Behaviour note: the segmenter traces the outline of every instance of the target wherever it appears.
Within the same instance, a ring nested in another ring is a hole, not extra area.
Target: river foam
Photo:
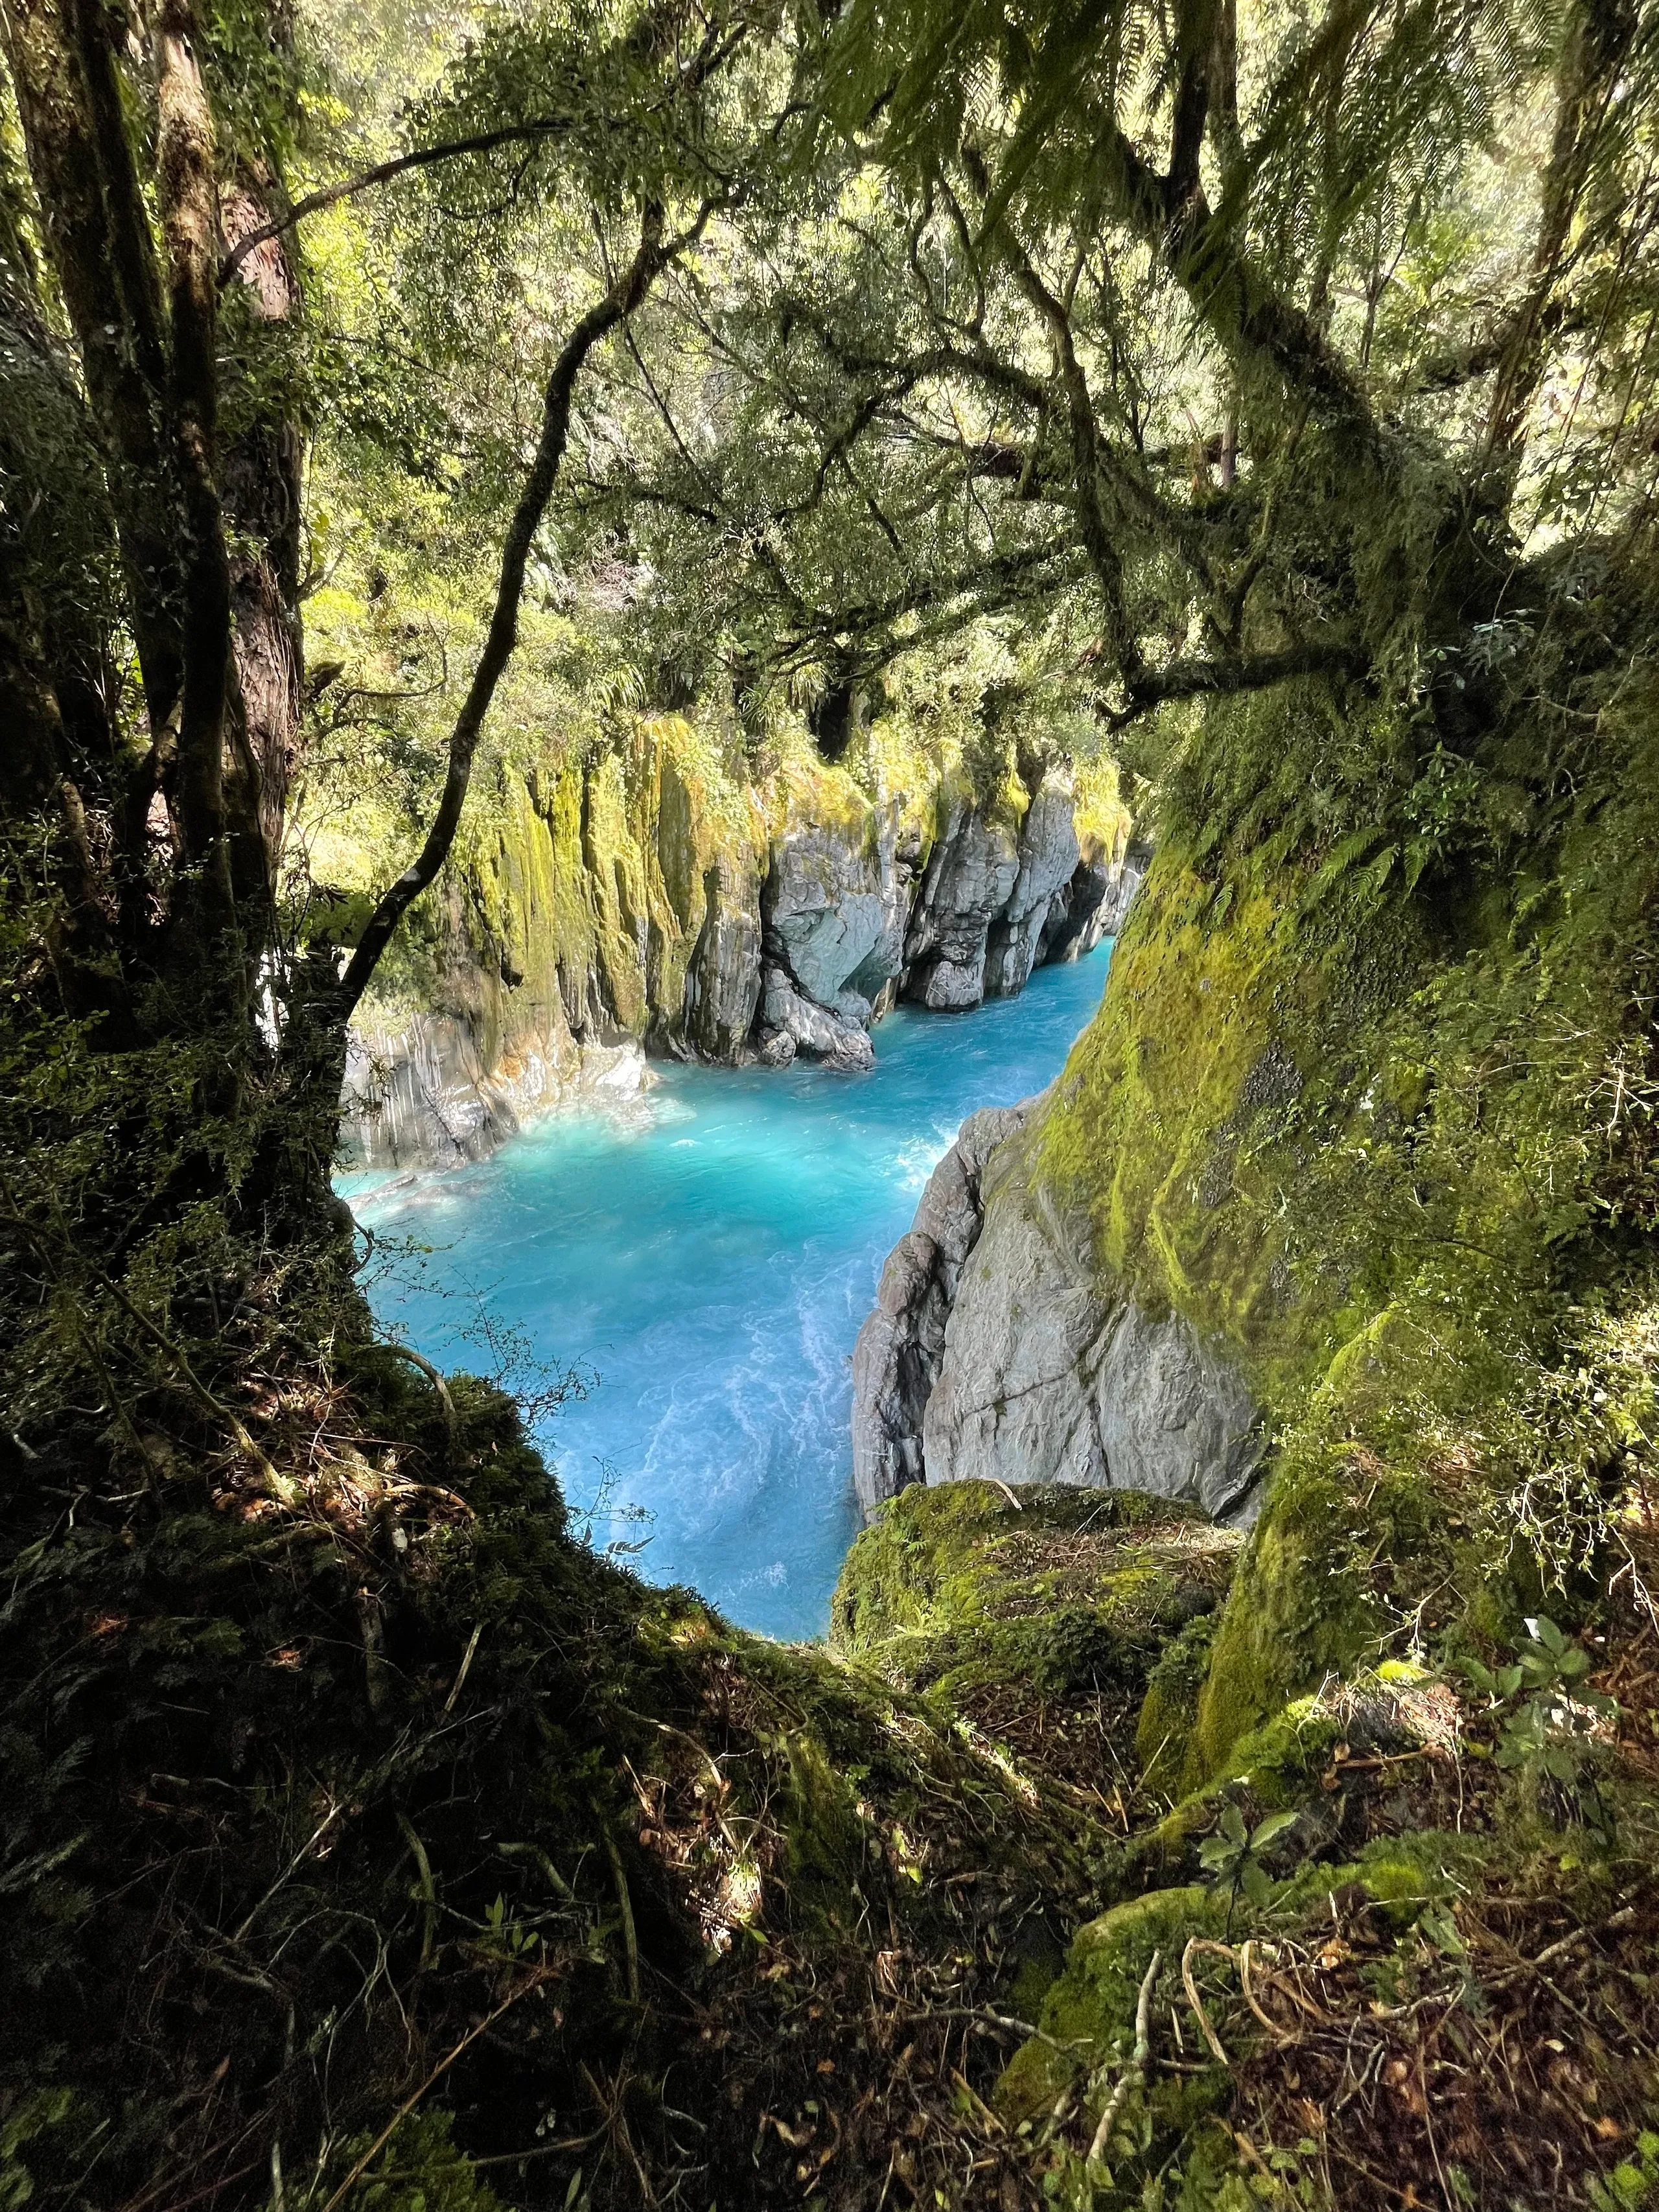
[[[380,1322],[443,1364],[492,1372],[507,1337],[550,1364],[581,1370],[588,1391],[538,1427],[574,1514],[592,1515],[594,1543],[646,1547],[625,1555],[649,1581],[690,1583],[741,1624],[788,1638],[823,1634],[836,1575],[857,1523],[850,1477],[850,1354],[887,1251],[908,1226],[919,1190],[969,1112],[1026,1097],[1052,1079],[1100,1000],[1109,945],[1077,963],[1037,970],[1024,994],[957,1017],[900,1010],[877,1028],[875,1069],[852,1076],[798,1062],[786,1072],[669,1066],[625,1115],[583,1111],[547,1118],[480,1164],[415,1181],[351,1177],[340,1185],[361,1221],[380,1237],[414,1247],[370,1284]]]

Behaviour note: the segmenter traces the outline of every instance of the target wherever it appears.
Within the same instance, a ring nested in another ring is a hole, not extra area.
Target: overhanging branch
[[[513,143],[521,143],[550,137],[568,127],[568,118],[549,117],[432,145],[380,162],[355,175],[305,195],[283,215],[247,232],[222,259],[218,270],[218,284],[222,289],[258,248],[295,227],[301,220],[409,171]]]
[[[416,859],[383,893],[348,963],[338,990],[338,1017],[349,1018],[408,907],[434,878],[453,847],[468,789],[476,750],[494,694],[516,646],[519,615],[530,550],[550,502],[568,441],[572,402],[577,379],[596,345],[633,315],[665,267],[698,240],[720,203],[708,199],[687,229],[665,238],[661,204],[647,201],[642,217],[640,245],[628,267],[577,323],[556,361],[546,386],[538,448],[506,535],[494,608],[482,655],[451,735],[446,783],[436,815]]]
[[[1370,664],[1364,652],[1352,646],[1329,644],[1297,647],[1276,653],[1249,654],[1219,659],[1176,659],[1158,669],[1142,669],[1128,690],[1129,705],[1102,717],[1111,729],[1121,729],[1158,706],[1176,700],[1206,696],[1225,696],[1268,689],[1302,675],[1320,674],[1352,678],[1363,674]]]

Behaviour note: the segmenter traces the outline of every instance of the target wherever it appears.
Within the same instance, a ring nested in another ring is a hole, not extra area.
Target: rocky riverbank
[[[1092,1264],[1086,1224],[1068,1214],[1028,1171],[1030,1141],[1053,1089],[1014,1107],[972,1115],[928,1182],[911,1230],[890,1254],[854,1352],[853,1435],[855,1487],[865,1514],[914,1481],[1039,1482],[1134,1490],[1199,1504],[1217,1519],[1249,1519],[1262,1451],[1256,1404],[1238,1370],[1201,1341],[1179,1313],[1153,1314]]]
[[[1146,866],[1108,769],[1081,773],[1063,761],[1001,774],[987,790],[957,770],[897,784],[878,766],[858,775],[797,751],[762,775],[733,778],[688,722],[665,717],[639,722],[619,748],[503,781],[492,823],[437,893],[408,970],[382,999],[367,1004],[354,1034],[344,1093],[343,1157],[355,1168],[442,1165],[487,1154],[532,1116],[567,1103],[623,1101],[649,1080],[646,1055],[784,1066],[801,1052],[853,1071],[872,1064],[871,1025],[901,997],[945,1012],[1019,991],[1038,963],[1079,957],[1116,930]]]

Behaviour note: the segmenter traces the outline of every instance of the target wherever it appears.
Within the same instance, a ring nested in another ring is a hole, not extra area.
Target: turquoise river
[[[536,1424],[578,1523],[654,1583],[687,1582],[743,1625],[790,1639],[823,1634],[836,1572],[856,1527],[849,1443],[850,1354],[889,1249],[908,1227],[921,1187],[968,1113],[1024,1097],[1051,1081],[1099,1001],[1110,947],[1078,963],[1038,969],[1023,995],[955,1017],[901,1009],[877,1027],[874,1071],[852,1077],[801,1062],[783,1073],[653,1065],[656,1084],[623,1109],[547,1117],[481,1164],[421,1178],[346,1178],[341,1190],[382,1246],[368,1272],[381,1323],[442,1364],[494,1374],[533,1396],[543,1370],[575,1370],[582,1390]]]

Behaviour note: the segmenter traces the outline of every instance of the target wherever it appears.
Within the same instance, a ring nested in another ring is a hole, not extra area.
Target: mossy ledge
[[[179,1413],[164,1491],[136,1503],[83,1483],[67,1521],[13,1450],[0,1468],[14,1528],[0,1639],[8,1792],[0,1977],[0,2180],[10,2204],[278,2203],[341,2212],[629,2204],[682,2188],[700,2203],[775,2207],[818,2173],[833,2203],[873,2205],[897,2123],[917,2190],[951,2184],[963,2099],[988,2092],[1008,2041],[1008,1993],[1042,1928],[1049,1951],[1091,1903],[1106,1832],[1042,1765],[973,1738],[870,1668],[742,1634],[685,1590],[651,1590],[578,1543],[511,1403],[488,1385],[454,1376],[445,1396],[351,1328],[346,1310],[330,1376],[292,1366],[272,1379],[260,1468],[222,1455]]]
[[[1642,2203],[1659,2179],[1659,2024],[1645,1992],[1627,2016],[1610,1994],[1659,1928],[1659,1813],[1644,1715],[1659,1658],[1650,1613],[1659,1304],[1649,970],[1659,893],[1658,698],[1627,672],[1585,679],[1597,756],[1564,777],[1560,723],[1519,708],[1458,763],[1393,714],[1348,709],[1342,749],[1320,692],[1195,709],[1163,763],[1158,854],[1116,951],[1102,1009],[1052,1091],[988,1166],[984,1260],[997,1205],[1014,1202],[1079,1259],[1067,1295],[1180,1322],[1249,1389],[1267,1443],[1261,1506],[1224,1598],[1141,1649],[1099,1580],[1080,1607],[1062,1570],[1043,1614],[1024,1619],[998,1567],[1038,1496],[1084,1580],[1092,1493],[1022,1487],[1023,1455],[980,1455],[994,1480],[900,1493],[854,1547],[837,1601],[837,1634],[962,1723],[1028,1742],[1074,1681],[1056,1654],[1083,1613],[1102,1625],[1141,1693],[1117,1741],[1133,1737],[1137,1790],[1094,1878],[1108,1909],[1079,1932],[993,2104],[1066,2205],[1383,2203],[1409,2182],[1420,2202]],[[969,1341],[965,1302],[1000,1300],[1029,1334],[1031,1278],[987,1261],[962,1272],[940,1373]],[[1571,2057],[1524,2095],[1502,2075],[1504,2038]],[[1533,1974],[1538,1954],[1579,1960],[1570,1983]],[[1566,1681],[1600,1684],[1618,1703],[1571,1704]],[[1144,1510],[1127,1495],[1096,1526]],[[1160,2055],[1137,2056],[1145,2017]]]

